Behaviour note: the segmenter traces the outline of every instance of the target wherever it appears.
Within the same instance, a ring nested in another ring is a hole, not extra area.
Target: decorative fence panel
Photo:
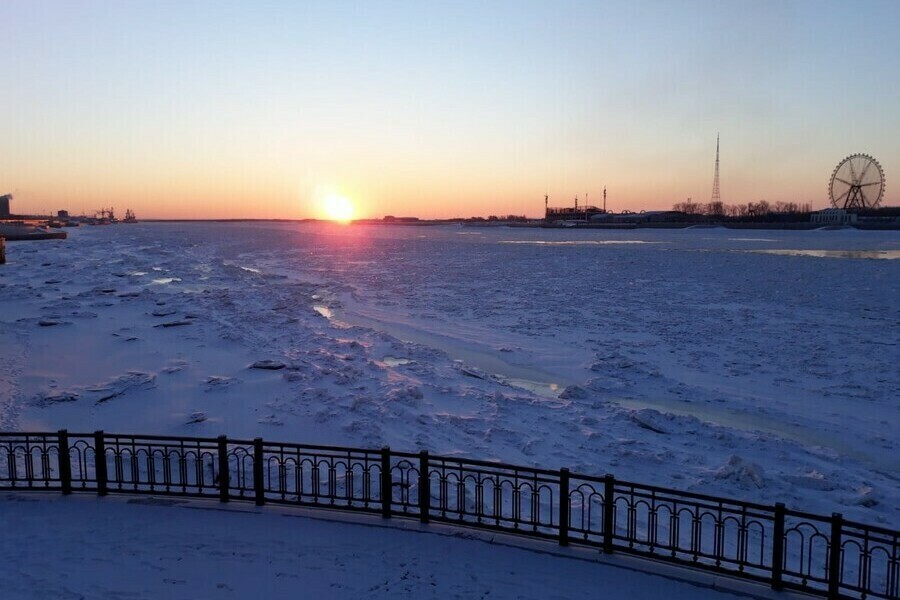
[[[0,485],[7,488],[62,490],[63,483],[59,467],[60,441],[59,435],[55,433],[18,433],[16,434],[3,434],[0,438]]]
[[[656,487],[612,480],[613,544],[627,546],[630,551],[718,569],[760,579],[770,579],[772,570],[773,548],[772,543],[775,521],[773,508],[751,503],[733,501],[706,495],[677,492]]]
[[[193,496],[206,496],[219,494],[218,441],[201,438],[178,438],[159,436],[135,436],[104,434],[95,436],[93,447],[95,458],[95,471],[107,477],[98,477],[98,484],[106,493],[113,492],[142,493]],[[96,468],[96,457],[102,453],[105,459],[100,469]]]
[[[430,457],[423,452],[420,456],[419,474],[427,473],[427,479],[420,481],[420,515],[427,515],[427,519],[521,533],[537,537],[559,538],[560,472],[525,468],[497,463],[446,457]]]
[[[0,490],[20,490],[171,495],[217,498],[221,501],[242,500],[376,513],[384,517],[401,516],[493,530],[599,548],[606,553],[621,552],[705,569],[832,598],[871,598],[900,600],[900,532],[844,520],[838,513],[828,517],[786,509],[782,504],[770,506],[628,482],[609,476],[600,477],[460,458],[379,450],[217,438],[68,433],[64,430],[53,433],[0,433]]]
[[[381,511],[381,485],[382,465],[380,452],[359,449],[264,442],[256,439],[254,451],[260,458],[263,495],[259,502],[270,502],[377,512]]]

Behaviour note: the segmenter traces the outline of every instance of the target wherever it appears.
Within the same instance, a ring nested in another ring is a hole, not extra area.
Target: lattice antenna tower
[[[720,196],[719,173],[719,134],[717,134],[717,145],[715,165],[715,170],[712,194],[711,203],[720,202],[721,200]]]

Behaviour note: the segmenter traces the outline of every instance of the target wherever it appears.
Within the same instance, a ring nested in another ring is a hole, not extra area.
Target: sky
[[[0,193],[12,192],[14,213],[44,213],[60,209],[89,214],[102,207],[132,208],[140,218],[302,218],[327,216],[322,205],[339,196],[352,204],[355,217],[410,216],[441,218],[497,214],[542,215],[545,193],[553,206],[571,205],[575,195],[599,205],[605,185],[611,211],[665,209],[688,198],[707,203],[712,191],[716,135],[721,134],[721,197],[727,203],[799,201],[824,209],[831,170],[847,155],[860,152],[876,156],[888,177],[884,204],[900,204],[889,180],[900,171],[900,1],[840,1],[546,1],[374,2],[82,1],[4,0],[0,5],[0,115]]]

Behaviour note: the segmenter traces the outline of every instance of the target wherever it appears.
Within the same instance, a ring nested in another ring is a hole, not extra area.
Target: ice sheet
[[[762,239],[725,229],[680,231],[591,231],[485,228],[472,235],[463,227],[380,227],[261,223],[147,224],[74,230],[67,241],[11,243],[0,277],[0,422],[4,429],[57,429],[238,436],[430,451],[601,474],[607,471],[631,480],[773,503],[897,527],[900,523],[900,401],[900,262],[876,258],[899,251],[900,239],[895,232],[829,231],[797,232],[767,231]],[[726,476],[735,455],[760,476],[751,479]],[[286,364],[278,370],[248,368],[263,359]]]

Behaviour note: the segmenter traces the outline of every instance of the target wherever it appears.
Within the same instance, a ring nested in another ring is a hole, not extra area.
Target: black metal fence
[[[64,430],[51,433],[0,433],[0,489],[72,491],[217,497],[222,501],[238,500],[362,511],[389,517],[396,515],[502,531],[598,548],[607,553],[624,552],[724,573],[833,598],[900,598],[900,532],[844,520],[839,513],[828,517],[786,509],[783,504],[768,506],[622,481],[610,475],[599,477],[466,459],[381,450],[219,438],[124,435],[103,433],[71,434]]]

